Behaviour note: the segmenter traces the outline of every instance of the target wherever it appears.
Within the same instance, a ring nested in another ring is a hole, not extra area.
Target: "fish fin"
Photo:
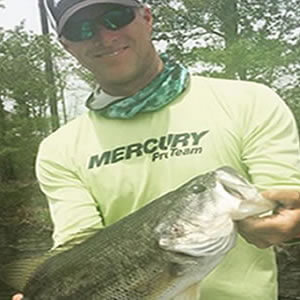
[[[51,252],[54,254],[58,254],[58,253],[66,251],[73,248],[75,246],[82,243],[93,236],[101,230],[101,228],[89,228],[81,231],[80,231],[73,236],[65,242],[62,244],[61,244],[56,247],[51,249]]]
[[[50,255],[45,255],[40,257],[28,258],[17,260],[9,264],[2,266],[0,272],[0,279],[5,283],[11,287],[20,291],[22,291],[30,278],[39,265],[43,263]]]
[[[77,236],[71,239],[64,244],[59,246],[58,247],[38,256],[27,258],[17,260],[9,264],[0,267],[0,280],[7,284],[15,289],[22,291],[33,274],[39,266],[49,258],[55,255],[68,250],[81,243],[86,239],[87,239],[94,234],[100,230],[92,229],[88,229],[83,232],[80,236]]]
[[[199,286],[199,282],[195,283],[197,284],[194,284],[186,289],[182,292],[181,292],[174,297],[173,300],[186,300],[195,299],[199,299],[201,295]]]

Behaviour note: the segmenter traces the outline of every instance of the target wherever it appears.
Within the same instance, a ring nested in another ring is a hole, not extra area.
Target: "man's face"
[[[153,56],[153,48],[151,40],[152,26],[152,16],[149,8],[135,8],[135,18],[131,23],[115,31],[107,29],[100,24],[94,37],[89,40],[74,42],[62,37],[61,41],[65,47],[72,55],[76,57],[79,62],[93,73],[100,84],[103,83],[123,84],[141,76],[151,64],[151,59]],[[98,16],[112,9],[112,5],[105,4],[91,6],[78,12],[71,18],[79,20],[93,19]]]

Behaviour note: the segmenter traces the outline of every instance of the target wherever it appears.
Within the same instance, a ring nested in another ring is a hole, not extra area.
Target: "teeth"
[[[126,49],[126,47],[124,47],[124,48],[116,50],[116,51],[110,53],[104,54],[103,54],[100,56],[105,56],[112,57],[117,55],[122,51]]]
[[[115,51],[117,52],[114,52],[110,54],[107,55],[111,57],[112,56],[114,56],[119,54],[119,51]]]

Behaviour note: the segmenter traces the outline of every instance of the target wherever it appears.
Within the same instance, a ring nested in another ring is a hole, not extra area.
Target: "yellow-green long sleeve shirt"
[[[295,122],[291,112],[284,103],[271,89],[256,83],[197,77],[192,77],[190,86],[180,97],[162,109],[152,113],[141,113],[129,120],[109,119],[103,117],[95,111],[89,111],[61,128],[44,140],[40,147],[37,162],[37,176],[42,189],[47,196],[54,225],[54,237],[55,247],[65,242],[74,235],[90,227],[99,228],[113,223],[194,176],[225,165],[231,166],[247,177],[261,190],[273,188],[300,188],[300,159],[298,135]],[[260,250],[239,238],[237,245],[224,260],[201,284],[201,300],[277,300],[277,280],[275,256],[272,249]]]

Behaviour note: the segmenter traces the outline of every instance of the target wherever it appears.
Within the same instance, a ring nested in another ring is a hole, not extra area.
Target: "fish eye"
[[[196,184],[192,186],[192,192],[196,194],[198,194],[204,192],[206,189],[206,187],[200,184]]]

